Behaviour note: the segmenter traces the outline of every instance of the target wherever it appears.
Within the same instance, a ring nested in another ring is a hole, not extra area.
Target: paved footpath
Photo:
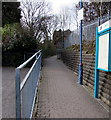
[[[42,79],[39,88],[39,92],[38,105],[36,117],[41,118],[108,118],[109,114],[99,103],[99,102],[90,95],[89,94],[82,86],[77,83],[77,76],[70,70],[59,60],[57,60],[56,56],[52,57],[51,57],[45,60],[45,62],[42,73]]]

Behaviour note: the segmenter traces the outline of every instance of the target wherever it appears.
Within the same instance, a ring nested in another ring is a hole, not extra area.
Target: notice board
[[[98,68],[102,70],[105,69],[103,70],[108,70],[108,66],[109,52],[109,32],[103,35],[99,36],[99,40],[98,43],[99,41],[98,55]]]

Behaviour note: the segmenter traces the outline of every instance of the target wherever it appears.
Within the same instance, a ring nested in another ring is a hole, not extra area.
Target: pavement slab
[[[37,113],[35,117],[38,118],[107,118],[109,117],[109,113],[100,105],[98,101],[91,96],[82,86],[77,83],[78,78],[76,74],[74,74],[74,72],[70,70],[63,64],[61,60],[58,60],[56,56],[55,56],[45,59],[44,64],[42,71],[42,77],[38,90],[38,97]]]

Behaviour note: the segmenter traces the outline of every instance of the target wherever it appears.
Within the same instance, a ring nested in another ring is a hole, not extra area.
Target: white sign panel
[[[109,33],[105,34],[99,37],[99,45],[98,58],[98,68],[108,70],[108,61],[109,47]]]
[[[106,29],[111,27],[111,20],[108,21],[104,23],[98,27],[98,32],[100,32]]]
[[[78,21],[83,20],[83,8],[79,10],[78,13]]]

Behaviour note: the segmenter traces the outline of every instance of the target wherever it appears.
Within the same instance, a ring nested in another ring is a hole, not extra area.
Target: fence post
[[[21,102],[20,89],[20,69],[16,68],[15,73],[16,71],[16,82],[15,80],[16,88],[16,107],[15,105],[16,109],[16,116],[17,120],[18,120],[19,117],[19,120],[20,120],[21,116]]]

